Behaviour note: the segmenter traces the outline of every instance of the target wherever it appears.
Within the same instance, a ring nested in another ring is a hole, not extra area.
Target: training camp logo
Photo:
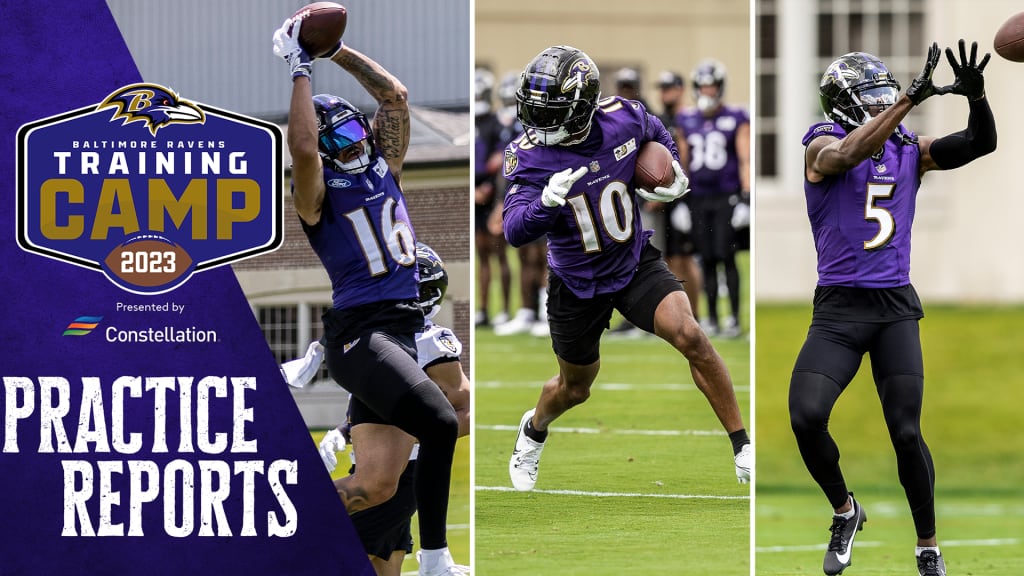
[[[184,99],[170,89],[156,84],[140,83],[119,88],[99,103],[26,124],[19,129],[17,157],[17,242],[23,250],[99,271],[124,290],[140,294],[157,294],[176,289],[197,272],[275,250],[282,242],[283,210],[282,135],[277,125]]]

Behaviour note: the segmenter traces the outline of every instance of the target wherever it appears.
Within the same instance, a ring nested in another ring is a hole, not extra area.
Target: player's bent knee
[[[921,437],[920,428],[913,422],[906,422],[890,429],[890,435],[892,444],[897,452],[909,451],[914,452],[918,451],[922,441]]]
[[[564,397],[573,405],[578,405],[587,401],[590,396],[590,385],[566,385]]]
[[[691,317],[686,317],[673,328],[666,339],[681,353],[689,360],[698,360],[713,353],[710,342],[696,321]]]

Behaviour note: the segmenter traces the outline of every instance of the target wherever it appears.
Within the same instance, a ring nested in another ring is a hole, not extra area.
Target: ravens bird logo
[[[159,85],[142,83],[126,86],[110,95],[97,106],[97,110],[115,106],[117,110],[111,120],[123,119],[122,126],[132,122],[144,122],[154,137],[158,129],[173,123],[205,123],[205,114],[196,104],[179,98],[174,91]]]

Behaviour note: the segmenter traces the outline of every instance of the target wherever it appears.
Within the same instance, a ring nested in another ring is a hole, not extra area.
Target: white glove
[[[748,483],[751,477],[752,463],[752,452],[750,444],[745,444],[741,449],[734,457],[736,475],[739,483],[744,484]]]
[[[296,19],[288,18],[279,29],[275,31],[273,38],[274,54],[284,59],[289,65],[293,79],[302,76],[310,77],[311,67],[312,62],[310,57],[301,47],[298,42],[302,19]]]
[[[323,362],[325,349],[319,341],[314,341],[308,346],[307,351],[304,357],[286,362],[281,365],[281,370],[286,382],[291,386],[297,388],[303,388],[315,377]]]
[[[670,216],[670,221],[673,228],[678,231],[684,233],[689,233],[692,229],[692,218],[691,211],[685,203],[680,202],[675,205]]]
[[[669,202],[683,196],[689,192],[688,186],[689,182],[688,178],[683,171],[677,160],[673,160],[672,166],[675,173],[675,179],[672,185],[668,187],[655,187],[653,191],[648,191],[641,188],[636,188],[636,194],[649,201],[658,202]]]
[[[741,201],[736,204],[733,211],[731,219],[731,225],[733,229],[741,229],[750,227],[751,216],[751,212],[749,204]]]
[[[337,465],[337,458],[336,453],[345,451],[346,445],[345,437],[341,433],[336,427],[325,434],[319,445],[319,453],[328,472],[332,473]]]
[[[575,182],[581,178],[587,171],[587,167],[580,167],[574,171],[568,168],[552,175],[542,192],[541,201],[544,206],[549,207],[563,206],[566,202],[565,197]]]

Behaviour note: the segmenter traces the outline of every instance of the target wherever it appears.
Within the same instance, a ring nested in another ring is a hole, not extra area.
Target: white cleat
[[[530,409],[523,416],[520,423],[514,451],[509,463],[509,474],[514,488],[519,491],[529,491],[534,488],[537,477],[540,456],[544,447],[544,443],[540,443],[528,438],[524,432],[526,424],[534,415],[536,409]]]
[[[536,316],[534,311],[527,309],[520,309],[512,319],[504,323],[495,325],[494,330],[494,334],[498,336],[504,336],[529,333],[536,320]]]
[[[752,454],[751,444],[745,444],[741,449],[734,457],[736,475],[739,483],[744,484],[748,483],[751,477],[752,463],[751,464]]]
[[[460,565],[456,564],[451,556],[449,551],[445,549],[442,555],[436,560],[432,566],[426,566],[423,561],[423,550],[417,551],[416,559],[419,564],[419,576],[470,576],[470,571],[468,566]]]

